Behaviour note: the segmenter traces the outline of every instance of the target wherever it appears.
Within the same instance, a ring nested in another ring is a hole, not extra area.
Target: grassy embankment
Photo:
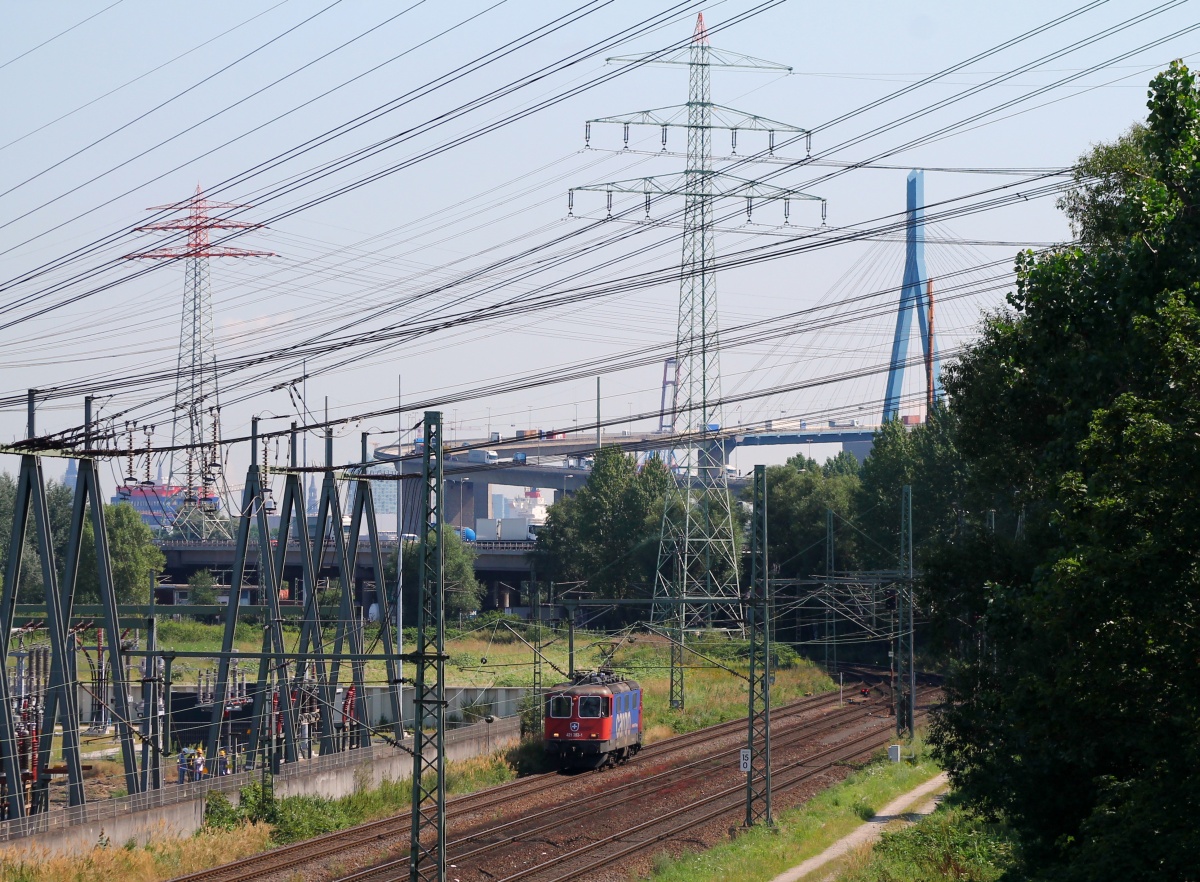
[[[657,882],[713,882],[735,878],[742,882],[767,880],[817,854],[856,828],[888,802],[936,775],[940,769],[924,754],[918,741],[915,762],[889,763],[883,753],[838,784],[801,806],[777,814],[775,829],[756,828],[710,850],[673,859],[665,852],[655,858],[653,879]],[[818,876],[823,879],[828,877],[828,870]]]
[[[876,848],[851,856],[840,878],[844,882],[978,882],[997,882],[1012,862],[1013,844],[1003,827],[988,823],[954,805],[952,799],[947,804],[912,826],[885,834]]]
[[[655,858],[652,882],[711,882],[768,880],[820,853],[872,817],[878,809],[936,775],[939,770],[919,740],[912,746],[914,760],[891,764],[882,753],[842,782],[801,806],[778,814],[775,830],[757,828],[713,849],[675,859],[664,852]],[[814,872],[812,879],[835,879],[845,882],[993,882],[1004,873],[1011,851],[1002,831],[954,807],[951,800],[932,815],[911,826],[896,825],[874,848],[868,846]]]

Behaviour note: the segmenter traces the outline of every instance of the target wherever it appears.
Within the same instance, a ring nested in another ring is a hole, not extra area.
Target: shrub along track
[[[280,848],[221,866],[176,878],[173,882],[247,882],[348,853],[377,843],[382,850],[394,848],[399,840],[407,843],[412,815],[404,813]],[[571,779],[552,773],[542,773],[447,800],[447,822],[457,824],[494,808],[512,805],[515,801],[560,788]],[[625,768],[643,769],[686,750],[703,749],[712,742],[745,732],[746,720],[742,718],[662,740],[644,748]],[[781,722],[811,713],[825,711],[838,704],[838,694],[834,692],[805,698],[773,710],[773,720]]]

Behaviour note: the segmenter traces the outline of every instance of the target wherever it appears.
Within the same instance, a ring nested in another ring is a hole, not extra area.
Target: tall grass
[[[54,857],[34,851],[15,856],[0,855],[0,882],[155,882],[207,869],[283,844],[407,811],[411,806],[412,790],[410,781],[384,781],[381,787],[360,791],[336,801],[312,797],[286,797],[275,802],[272,823],[252,822],[222,798],[212,799],[208,817],[215,822],[188,838],[156,841],[143,847],[130,843],[106,843],[82,857]],[[467,793],[510,780],[517,774],[504,755],[494,754],[449,763],[446,776],[448,794]]]
[[[774,830],[758,827],[710,850],[676,859],[664,854],[656,857],[651,878],[657,882],[723,882],[734,879],[744,882],[767,880],[817,854],[854,829],[890,801],[936,775],[939,770],[918,741],[914,746],[915,761],[896,764],[888,762],[882,754],[835,786],[817,795],[805,804],[778,814]],[[888,875],[867,875],[854,882],[892,880]],[[832,875],[827,867],[813,878],[828,878]]]
[[[990,823],[954,805],[952,801],[910,827],[885,833],[878,844],[853,856],[841,877],[844,882],[944,882],[997,882],[1013,863],[1013,840],[1003,826]]]
[[[4,882],[133,882],[153,882],[203,870],[262,851],[270,846],[270,828],[261,824],[248,824],[231,831],[204,831],[185,839],[166,839],[141,847],[118,843],[96,848],[84,858],[56,857],[33,851],[14,856],[0,855],[0,879]]]

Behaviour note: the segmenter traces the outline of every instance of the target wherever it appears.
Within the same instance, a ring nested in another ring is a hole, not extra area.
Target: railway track
[[[517,882],[536,878],[541,882],[568,882],[579,879],[594,871],[610,868],[615,861],[649,851],[664,841],[680,836],[728,814],[744,812],[746,784],[740,783],[665,814],[601,838],[549,860],[499,878],[496,882]],[[786,791],[822,774],[838,764],[867,758],[881,747],[894,740],[890,732],[870,732],[779,769],[772,769],[772,791],[777,794]],[[645,837],[623,845],[622,840],[639,835]],[[575,863],[581,857],[584,863]]]
[[[206,870],[175,878],[173,882],[246,882],[313,862],[377,841],[394,843],[397,836],[407,837],[411,823],[409,812],[328,834]],[[447,821],[460,818],[561,786],[562,778],[554,773],[543,773],[447,800]],[[743,718],[662,740],[644,748],[633,761],[639,764],[743,731],[747,722]],[[774,720],[781,721],[836,704],[839,696],[834,692],[810,697],[786,705],[773,712]]]
[[[665,786],[677,787],[705,779],[722,767],[736,765],[740,745],[661,772],[627,781],[608,788],[600,796],[584,795],[580,805],[558,805],[482,830],[471,830],[466,841],[451,841],[448,846],[448,860],[461,869],[464,864],[519,840],[543,839],[544,835],[563,830],[563,825],[590,817]],[[863,720],[862,705],[847,707],[774,735],[772,739],[773,751],[798,744],[815,735],[831,733],[846,724]],[[386,882],[407,877],[409,859],[407,855],[339,878],[336,882]],[[744,781],[730,790],[744,793]],[[482,839],[491,841],[472,847],[471,843]]]

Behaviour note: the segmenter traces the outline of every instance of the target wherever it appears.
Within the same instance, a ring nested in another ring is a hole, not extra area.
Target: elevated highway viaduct
[[[521,582],[529,578],[530,566],[527,556],[534,543],[530,541],[483,541],[474,543],[476,576],[488,589],[485,608],[502,608],[520,603],[517,595]],[[166,558],[165,573],[175,585],[184,585],[192,574],[203,569],[210,571],[222,585],[230,585],[235,549],[234,541],[213,540],[207,541],[161,540],[155,542]],[[364,542],[360,545],[355,576],[356,592],[359,602],[369,606],[373,600],[375,576],[369,566],[369,546]],[[251,543],[248,552],[243,603],[259,603],[254,586],[257,582],[258,549],[256,543]],[[301,550],[298,543],[289,543],[286,553],[283,577],[292,585],[297,585],[301,577]],[[320,563],[319,578],[337,577],[333,542],[327,542]],[[394,562],[398,542],[385,540],[381,543],[385,561]],[[162,595],[160,602],[170,603],[173,599]]]
[[[579,433],[553,433],[548,436],[498,440],[478,439],[464,440],[447,450],[442,470],[447,483],[445,498],[447,523],[474,528],[477,519],[493,517],[491,487],[495,485],[550,490],[571,495],[586,483],[591,470],[586,458],[595,453],[596,436]],[[782,420],[783,425],[754,431],[717,433],[713,440],[726,464],[734,448],[746,446],[839,444],[862,462],[870,452],[877,426],[863,426],[806,428],[797,420]],[[376,461],[392,464],[402,476],[417,476],[422,468],[419,450],[408,444],[377,447],[374,454]],[[637,454],[653,449],[663,436],[651,433],[623,433],[601,437],[601,446],[615,445]],[[471,449],[494,450],[501,460],[494,464],[467,461]],[[731,475],[730,488],[738,491],[746,482],[745,478]],[[402,532],[416,532],[416,526],[407,513]]]

